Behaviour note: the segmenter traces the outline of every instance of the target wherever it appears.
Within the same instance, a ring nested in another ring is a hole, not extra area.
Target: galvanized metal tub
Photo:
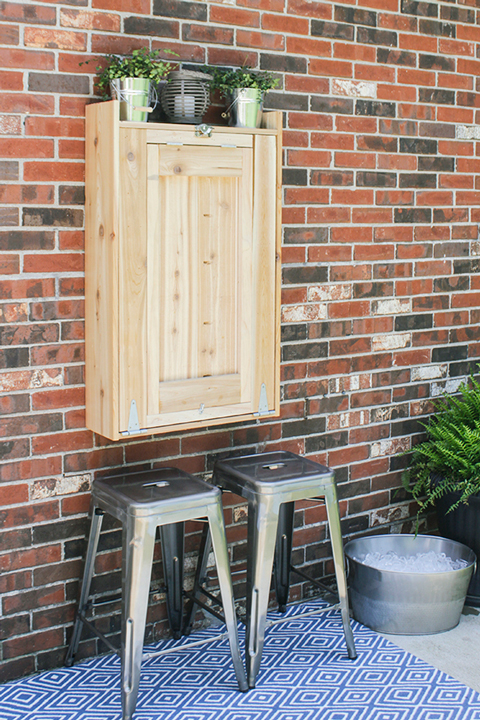
[[[412,635],[432,634],[446,631],[458,625],[472,573],[476,564],[476,557],[472,550],[461,543],[434,536],[393,534],[369,536],[349,542],[345,547],[348,569],[349,594],[354,617],[359,622],[377,631],[391,634]],[[429,552],[444,553],[453,560],[460,559],[468,562],[468,566],[459,570],[426,573],[380,570],[369,566],[362,562],[368,552],[386,553],[392,550],[399,555],[406,556]]]

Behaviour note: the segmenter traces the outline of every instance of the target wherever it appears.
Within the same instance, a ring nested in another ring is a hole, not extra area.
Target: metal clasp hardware
[[[196,126],[195,127],[195,136],[200,137],[211,137],[213,131],[213,127],[207,123],[203,123]]]

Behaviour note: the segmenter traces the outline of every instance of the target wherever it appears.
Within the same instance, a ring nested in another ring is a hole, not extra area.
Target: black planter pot
[[[464,544],[473,550],[477,557],[477,569],[472,578],[467,593],[466,604],[475,607],[480,607],[480,493],[470,497],[468,504],[461,503],[454,511],[447,512],[450,506],[459,499],[459,493],[448,493],[437,501],[436,506],[439,531],[442,536],[448,539],[455,540]]]

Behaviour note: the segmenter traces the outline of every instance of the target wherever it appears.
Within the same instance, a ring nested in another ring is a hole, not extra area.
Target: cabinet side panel
[[[146,358],[147,242],[147,195],[146,188],[147,176],[146,133],[141,129],[120,128],[119,149],[120,181],[119,206],[121,243],[119,257],[119,323],[120,431],[127,431],[131,404],[135,400],[140,428],[145,427],[147,414],[146,397],[147,364]]]
[[[253,221],[255,290],[254,295],[254,315],[256,322],[254,350],[254,408],[258,408],[260,397],[261,385],[265,383],[269,410],[278,410],[277,395],[277,383],[276,352],[278,343],[277,328],[276,295],[276,239],[277,213],[276,194],[277,158],[275,137],[258,135],[255,139],[254,160],[254,214]]]
[[[118,263],[118,226],[117,222],[118,156],[116,150],[118,142],[118,103],[102,103],[86,107],[86,231],[85,235],[86,353],[86,424],[88,428],[111,439],[118,439]]]

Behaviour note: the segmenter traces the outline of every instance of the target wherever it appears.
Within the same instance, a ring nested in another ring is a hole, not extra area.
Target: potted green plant
[[[150,102],[155,98],[156,87],[168,74],[175,66],[171,63],[158,59],[159,50],[149,51],[146,47],[133,51],[131,56],[123,56],[112,54],[106,56],[107,64],[104,68],[96,67],[100,73],[96,84],[105,99],[109,97],[109,90],[111,96],[120,100],[120,120],[143,121],[147,120],[147,113],[154,109],[148,107]],[[167,50],[171,55],[177,55],[173,51]]]
[[[239,127],[259,127],[262,113],[265,93],[279,85],[279,80],[269,71],[255,71],[247,67],[237,68],[224,68],[214,67],[205,70],[214,77],[211,83],[212,90],[218,90],[222,96],[226,98],[230,104],[223,116],[230,116],[230,124]]]
[[[446,396],[435,403],[435,413],[425,425],[427,438],[413,448],[409,465],[403,475],[403,485],[413,496],[419,506],[419,513],[434,507],[437,512],[439,531],[443,536],[467,544],[480,558],[480,384],[473,375],[458,387],[458,395]],[[472,578],[467,597],[469,604],[480,605],[480,569]]]

